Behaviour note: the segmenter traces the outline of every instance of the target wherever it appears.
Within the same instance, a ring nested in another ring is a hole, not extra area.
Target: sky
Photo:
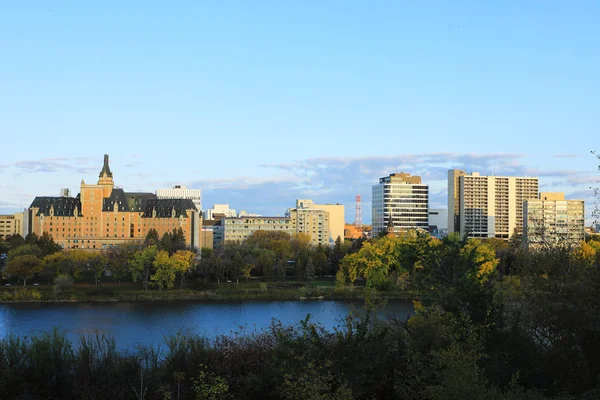
[[[568,198],[586,200],[587,222],[591,222],[595,201],[592,188],[600,186],[599,161],[590,151],[599,150],[600,97],[600,1],[425,1],[255,1],[102,1],[19,1],[0,4],[0,212],[15,212],[29,206],[36,195],[57,196],[63,187],[78,193],[80,182],[96,183],[105,154],[109,154],[116,185],[130,191],[150,191],[180,183],[203,191],[203,207],[218,203],[266,215],[282,215],[300,198],[346,205],[346,222],[354,222],[355,195],[362,195],[363,223],[371,221],[371,187],[382,176],[401,171],[421,176],[430,186],[431,207],[447,207],[447,169],[458,168],[485,174],[539,176],[542,191],[564,191]]]

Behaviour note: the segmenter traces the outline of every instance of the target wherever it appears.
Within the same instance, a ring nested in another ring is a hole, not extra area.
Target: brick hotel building
[[[160,238],[165,233],[182,227],[188,247],[199,248],[202,229],[201,211],[197,209],[191,199],[158,198],[154,193],[125,192],[123,189],[115,188],[112,173],[109,167],[109,157],[105,154],[104,163],[97,184],[87,184],[82,180],[79,194],[75,197],[62,196],[58,197],[36,197],[28,210],[29,224],[25,234],[34,233],[40,235],[47,231],[62,248],[73,248],[99,250],[143,240],[151,229],[156,229]]]

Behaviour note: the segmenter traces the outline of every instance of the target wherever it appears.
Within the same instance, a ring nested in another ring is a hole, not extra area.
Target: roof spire
[[[105,174],[107,178],[108,177],[112,178],[112,172],[110,171],[109,164],[109,158],[108,154],[105,154],[104,157],[104,164],[99,176],[99,177],[103,177]]]

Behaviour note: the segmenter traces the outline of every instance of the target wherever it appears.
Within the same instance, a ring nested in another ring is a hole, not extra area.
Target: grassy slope
[[[170,301],[203,300],[211,301],[226,300],[297,300],[303,298],[345,299],[363,299],[364,287],[351,287],[337,290],[331,281],[318,281],[297,283],[293,282],[268,282],[266,291],[260,288],[260,282],[240,282],[234,283],[209,284],[202,288],[191,288],[164,290],[161,292],[154,288],[144,291],[141,285],[129,283],[103,283],[97,287],[92,284],[81,283],[75,284],[70,293],[56,294],[52,286],[41,284],[35,287],[28,285],[28,290],[36,290],[40,295],[17,294],[22,290],[22,286],[0,287],[0,302],[8,302],[21,301],[25,302],[80,301]],[[387,298],[394,299],[416,298],[414,293],[398,291],[385,292]]]

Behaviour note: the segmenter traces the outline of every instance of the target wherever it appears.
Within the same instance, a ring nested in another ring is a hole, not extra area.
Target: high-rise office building
[[[471,238],[495,238],[509,239],[515,231],[521,233],[523,225],[523,208],[525,200],[538,198],[538,178],[528,177],[483,176],[476,172],[468,174],[464,171],[454,170],[448,170],[448,225],[449,232],[457,232],[463,235],[467,234]]]
[[[525,246],[537,246],[545,244],[552,245],[558,244],[573,245],[579,244],[585,240],[585,209],[583,200],[565,200],[564,193],[551,193],[541,192],[538,199],[529,199],[524,202],[524,218],[523,237]]]
[[[198,211],[202,211],[201,202],[201,189],[189,189],[185,186],[181,185],[176,185],[172,188],[168,189],[158,189],[155,193],[158,199],[188,199],[192,201]]]
[[[397,232],[420,228],[427,231],[428,227],[429,190],[428,185],[422,184],[420,176],[412,176],[406,173],[395,173],[379,179],[379,183],[372,186],[372,235],[376,236],[382,232],[387,232],[388,223],[391,221],[394,231]]]

